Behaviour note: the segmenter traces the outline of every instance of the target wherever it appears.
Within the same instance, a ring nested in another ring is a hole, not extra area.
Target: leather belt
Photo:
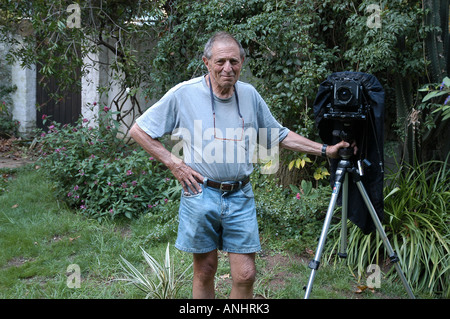
[[[232,182],[218,182],[211,180],[208,179],[206,183],[207,186],[212,187],[218,189],[222,191],[232,191],[237,190],[243,187],[250,181],[250,177],[245,177],[242,181]]]

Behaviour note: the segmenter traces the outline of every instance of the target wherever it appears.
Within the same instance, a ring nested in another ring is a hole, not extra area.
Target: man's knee
[[[254,260],[256,255],[250,254],[245,255],[235,254],[230,253],[229,256],[230,257],[231,271],[233,282],[237,284],[247,285],[251,285],[254,283],[256,275],[256,268]]]
[[[251,285],[255,282],[256,274],[256,268],[253,266],[245,266],[238,270],[234,272],[233,271],[232,277],[233,281],[237,284],[244,285]]]
[[[207,254],[201,254],[197,255],[194,255],[194,275],[198,280],[203,281],[207,281],[213,279],[217,270],[217,256],[214,254],[205,255]]]
[[[206,264],[198,265],[198,266],[194,268],[194,276],[196,276],[199,280],[203,281],[208,280],[214,278],[217,269],[218,268],[213,265],[204,263]]]

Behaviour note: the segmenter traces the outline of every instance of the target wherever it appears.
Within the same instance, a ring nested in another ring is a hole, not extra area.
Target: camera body
[[[361,89],[361,84],[356,81],[352,79],[345,79],[343,80],[339,80],[334,83],[334,87],[333,104],[334,108],[338,109],[342,109],[344,111],[356,111],[360,104],[360,98],[362,87]]]
[[[332,97],[331,102],[327,107],[324,118],[334,120],[364,120],[366,119],[368,107],[365,102],[364,95],[363,86],[358,79],[347,77],[339,78],[333,80],[330,88],[333,94]]]

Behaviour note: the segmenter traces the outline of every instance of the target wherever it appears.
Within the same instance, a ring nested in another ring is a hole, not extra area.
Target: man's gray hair
[[[212,56],[212,50],[213,44],[217,41],[234,41],[237,45],[239,49],[241,58],[242,60],[245,56],[245,51],[239,41],[229,33],[224,31],[220,31],[220,32],[215,33],[208,41],[205,46],[203,55],[209,60]]]

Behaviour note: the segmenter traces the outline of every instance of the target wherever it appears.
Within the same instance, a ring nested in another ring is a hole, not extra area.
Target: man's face
[[[210,59],[203,58],[203,60],[208,69],[213,81],[222,89],[227,89],[232,87],[238,81],[243,61],[240,56],[239,47],[232,41],[219,40],[214,43],[211,51],[212,55]]]

